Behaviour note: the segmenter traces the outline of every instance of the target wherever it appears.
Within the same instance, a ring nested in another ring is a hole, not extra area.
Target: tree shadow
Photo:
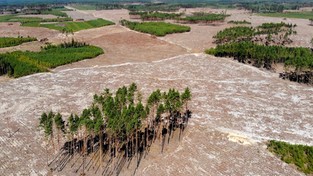
[[[150,149],[158,135],[157,132],[161,128],[162,141],[161,142],[161,154],[164,150],[167,137],[167,143],[169,144],[176,130],[179,129],[179,142],[184,131],[188,124],[188,119],[191,118],[191,111],[187,110],[182,116],[180,113],[173,113],[169,119],[169,125],[165,125],[157,121],[153,122],[153,127],[148,127],[143,131],[135,131],[129,140],[118,148],[115,147],[111,139],[109,139],[107,134],[103,133],[102,136],[104,138],[101,141],[99,135],[88,136],[86,142],[86,148],[84,151],[84,140],[74,139],[66,142],[52,161],[48,165],[52,170],[60,172],[67,166],[74,169],[75,173],[83,172],[83,176],[85,172],[89,173],[94,170],[94,175],[95,174],[102,170],[101,175],[120,175],[124,168],[127,169],[134,168],[133,175],[135,175],[142,161],[149,153]],[[100,146],[100,141],[104,142],[101,148]],[[101,149],[102,148],[102,155],[100,157]]]

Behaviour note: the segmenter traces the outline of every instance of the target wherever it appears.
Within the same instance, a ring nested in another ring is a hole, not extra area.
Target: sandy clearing
[[[313,26],[310,26],[309,20],[301,19],[293,19],[287,18],[285,21],[283,18],[265,17],[254,15],[247,11],[243,10],[237,10],[225,10],[227,14],[231,14],[231,16],[226,18],[225,22],[218,24],[220,25],[213,26],[187,25],[191,27],[191,32],[187,33],[167,35],[161,39],[185,47],[194,52],[202,52],[208,48],[215,47],[214,40],[213,36],[218,32],[224,29],[236,25],[227,24],[227,21],[236,20],[246,20],[252,23],[252,26],[257,26],[263,23],[272,22],[278,23],[283,22],[288,23],[297,24],[296,30],[298,35],[292,35],[291,38],[294,42],[288,46],[299,47],[310,47],[310,42],[313,36]],[[188,14],[195,12],[201,12],[220,13],[224,11],[224,9],[197,8],[196,8],[194,9],[187,9],[186,12]],[[179,11],[184,12],[184,8]]]
[[[175,87],[181,90],[188,85],[193,91],[193,100],[190,106],[193,111],[193,117],[182,140],[178,142],[174,137],[170,145],[166,145],[165,152],[160,155],[160,144],[156,143],[137,170],[135,175],[153,175],[157,172],[161,175],[303,175],[292,167],[282,162],[267,151],[264,147],[267,140],[274,139],[297,143],[313,145],[313,118],[313,91],[312,87],[279,79],[277,74],[263,71],[251,66],[238,63],[228,58],[217,58],[200,54],[190,54],[183,48],[161,40],[166,40],[188,48],[193,52],[198,51],[203,51],[205,45],[210,45],[214,32],[226,26],[192,26],[195,32],[170,35],[159,40],[148,35],[130,31],[118,25],[77,32],[74,37],[105,49],[106,54],[93,59],[79,62],[57,68],[53,73],[42,73],[2,82],[0,88],[0,115],[3,119],[0,124],[0,173],[7,175],[14,173],[20,175],[47,175],[45,142],[37,127],[40,114],[44,111],[54,110],[68,116],[70,112],[79,112],[90,103],[92,96],[107,87],[114,88],[133,82],[137,83],[144,95],[156,88],[166,89]],[[57,43],[71,38],[57,32],[42,28],[30,28],[17,26],[17,22],[10,26],[0,23],[1,35],[7,35],[14,36],[20,33],[24,35],[34,34],[40,38],[48,37],[51,42]],[[242,18],[251,21],[250,16],[244,12],[236,12],[238,16],[234,15],[227,20]],[[73,168],[68,167],[56,175],[76,175]],[[133,161],[128,170],[124,169],[120,175],[130,175],[135,171]],[[266,21],[262,16],[251,22],[256,25]],[[110,13],[99,11],[99,16],[110,18]],[[302,36],[309,35],[311,31],[302,31]],[[268,18],[274,21],[280,22],[278,18]],[[305,27],[305,20],[298,23]],[[118,15],[111,18],[118,21]]]
[[[159,145],[151,149],[150,153],[137,170],[137,175],[153,175],[157,169],[163,175],[206,175],[210,172],[214,175],[258,175],[302,175],[293,168],[283,163],[266,151],[263,142],[270,139],[284,140],[289,142],[313,145],[312,141],[313,131],[312,122],[313,106],[313,91],[312,87],[282,80],[278,78],[276,74],[261,71],[256,68],[238,63],[229,59],[217,58],[200,54],[188,54],[163,60],[146,63],[133,63],[85,68],[64,69],[54,73],[43,73],[28,76],[3,83],[0,89],[4,93],[0,95],[1,104],[0,109],[0,116],[7,120],[0,122],[2,140],[1,151],[6,151],[3,160],[11,164],[0,169],[2,173],[10,173],[18,167],[20,173],[39,172],[45,172],[45,151],[42,147],[43,139],[35,129],[41,112],[51,110],[63,112],[78,112],[88,105],[93,95],[107,87],[112,89],[124,84],[137,83],[144,95],[156,88],[167,89],[175,86],[181,90],[188,85],[192,90],[194,97],[189,107],[193,110],[193,118],[184,137],[181,142],[174,142],[166,147],[166,151],[163,155],[159,154]],[[24,149],[17,145],[12,148],[8,148],[9,142],[8,131],[13,131],[21,129],[13,138],[28,147]],[[229,133],[254,142],[250,145],[243,145],[229,140]],[[65,169],[62,173],[68,175],[75,175],[70,167]],[[29,153],[22,158],[17,155],[24,151]],[[122,171],[128,176],[133,170]],[[25,161],[30,162],[30,166],[23,165]]]
[[[59,33],[58,31],[52,30],[46,28],[30,27],[26,27],[20,26],[20,23],[16,23],[0,23],[0,36],[3,37],[16,37],[20,35],[21,36],[28,36],[35,37],[39,40],[45,38],[52,38],[56,37]],[[8,25],[11,24],[13,25]]]
[[[183,48],[158,39],[148,35],[132,31],[118,25],[114,25],[101,28],[83,31],[74,34],[75,38],[82,41],[85,41],[93,45],[98,46],[104,49],[105,54],[93,59],[79,62],[57,68],[56,71],[65,69],[69,68],[86,67],[99,66],[104,65],[119,64],[129,62],[148,62],[156,60],[164,59],[170,57],[187,53],[186,49]]]
[[[83,19],[87,21],[90,20],[96,19],[97,18],[90,13],[91,12],[79,10],[66,6],[66,8],[71,9],[73,9],[73,11],[64,11],[66,14],[75,20],[79,19]]]

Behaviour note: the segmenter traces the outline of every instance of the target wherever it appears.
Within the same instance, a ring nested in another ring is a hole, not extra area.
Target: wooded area
[[[312,174],[313,172],[313,147],[311,146],[299,145],[295,145],[284,142],[270,140],[267,146],[269,150],[278,156],[283,161],[289,164],[293,164],[296,165],[297,169],[305,173],[306,174]]]
[[[34,52],[24,51],[26,52],[18,51],[12,52],[10,53],[0,54],[0,75],[4,75],[6,74],[15,78],[31,74],[40,72],[49,71],[49,68],[54,68],[58,66],[78,61],[95,57],[103,53],[102,49],[94,46],[90,46],[85,43],[80,43],[73,40],[71,42],[65,43],[58,45],[49,45],[45,47],[39,52]]]
[[[168,136],[168,143],[170,142],[170,138],[176,130],[179,130],[179,137],[180,139],[188,123],[188,120],[191,116],[191,112],[188,108],[188,103],[191,99],[191,93],[188,87],[181,94],[178,90],[172,89],[164,93],[158,89],[154,91],[146,98],[143,97],[136,84],[132,83],[129,87],[124,86],[119,88],[115,93],[110,91],[109,89],[105,89],[101,94],[95,94],[91,106],[83,110],[80,115],[72,114],[64,121],[61,115],[53,112],[43,113],[40,118],[40,126],[43,130],[50,147],[56,148],[54,141],[56,141],[60,153],[47,165],[55,167],[51,169],[61,171],[67,164],[69,160],[75,157],[83,157],[82,164],[75,170],[76,174],[80,169],[83,174],[88,166],[90,170],[92,164],[96,168],[102,167],[110,165],[117,166],[120,164],[120,158],[126,159],[134,157],[138,166],[143,155],[151,146],[155,140],[162,139],[162,153],[166,136]],[[116,171],[118,174],[120,168],[116,166]],[[64,144],[60,141],[66,141]],[[142,102],[146,99],[146,103]]]
[[[238,42],[219,45],[215,48],[206,50],[206,54],[211,54],[220,57],[233,57],[240,62],[250,64],[260,68],[272,69],[273,64],[279,63],[283,63],[286,68],[294,69],[295,72],[286,72],[280,77],[293,81],[310,84],[313,84],[312,69],[313,71],[313,55],[312,50],[308,48],[298,47],[293,48],[280,46],[268,46],[255,44],[249,41],[247,42]]]

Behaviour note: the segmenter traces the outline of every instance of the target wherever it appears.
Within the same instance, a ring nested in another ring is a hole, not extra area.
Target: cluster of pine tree
[[[292,40],[288,37],[291,35],[296,33],[297,32],[293,29],[297,26],[296,25],[284,23],[283,22],[279,23],[264,23],[261,25],[254,28],[253,27],[243,26],[238,26],[227,28],[223,30],[218,32],[214,37],[216,43],[221,44],[233,42],[246,41],[252,41],[256,43],[259,43],[269,45],[284,45],[292,42]]]
[[[188,110],[188,103],[191,99],[191,93],[188,87],[181,93],[175,89],[171,89],[167,92],[162,92],[158,89],[152,92],[145,103],[142,102],[142,94],[138,91],[136,83],[132,83],[128,88],[124,86],[118,89],[115,94],[106,88],[100,95],[94,95],[92,105],[88,108],[84,109],[80,115],[72,114],[64,121],[59,113],[55,113],[51,112],[42,114],[40,120],[40,126],[44,131],[44,133],[50,144],[54,145],[55,137],[57,138],[59,148],[62,155],[70,156],[79,155],[84,157],[82,168],[85,168],[85,161],[88,155],[93,154],[93,158],[89,157],[90,160],[96,160],[100,163],[104,162],[105,153],[112,159],[118,156],[128,158],[136,155],[138,165],[138,156],[142,154],[146,149],[150,147],[154,140],[162,138],[163,144],[166,136],[170,137],[176,129],[180,129],[179,137],[185,128],[191,115],[191,111]],[[66,164],[60,161],[54,169],[62,170]],[[59,139],[67,136],[68,141],[60,148],[60,142],[66,139]]]

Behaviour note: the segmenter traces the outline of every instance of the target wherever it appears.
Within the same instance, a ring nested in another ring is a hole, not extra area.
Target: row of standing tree
[[[191,93],[188,87],[181,93],[175,89],[171,89],[166,92],[162,92],[158,89],[152,92],[144,104],[143,98],[135,83],[133,83],[128,87],[124,86],[118,89],[115,94],[106,88],[100,95],[94,95],[93,102],[91,106],[83,110],[80,115],[72,114],[64,121],[60,113],[49,112],[41,114],[40,125],[50,145],[55,146],[54,140],[58,142],[60,153],[53,161],[57,161],[55,169],[62,170],[66,164],[60,157],[65,156],[72,158],[75,154],[83,157],[82,171],[84,174],[85,166],[85,161],[88,155],[91,160],[96,160],[101,165],[104,161],[106,153],[112,162],[118,155],[126,158],[136,156],[138,166],[139,162],[138,159],[147,148],[157,139],[162,139],[162,152],[166,136],[170,137],[177,128],[180,131],[179,136],[180,137],[186,126],[191,115],[191,112],[188,108],[188,103],[191,99]],[[60,141],[66,141],[62,146]]]

